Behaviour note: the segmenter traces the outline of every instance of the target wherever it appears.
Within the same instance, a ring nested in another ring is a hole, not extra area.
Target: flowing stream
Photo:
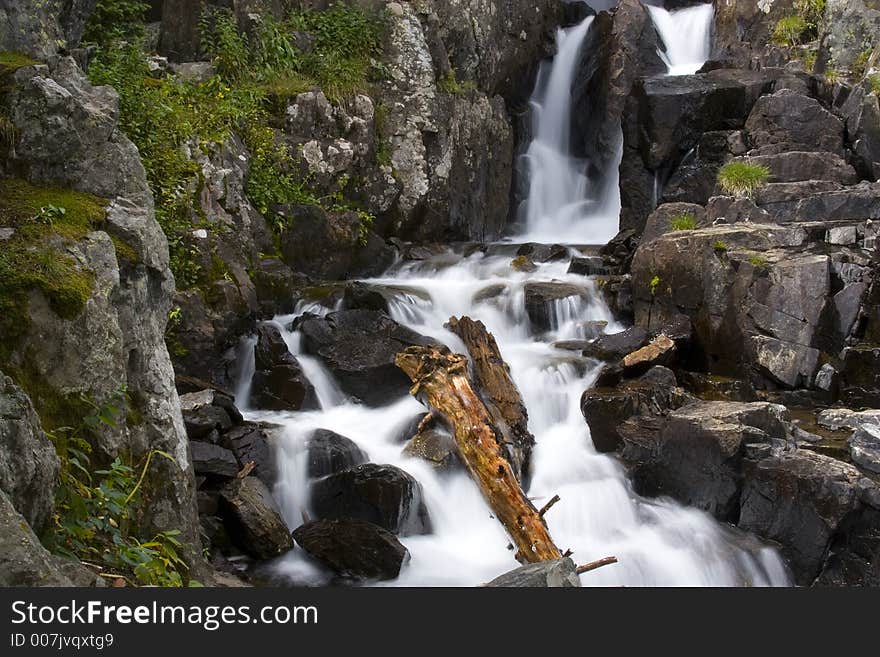
[[[556,341],[589,337],[590,321],[605,321],[609,332],[620,330],[590,278],[567,273],[569,258],[541,264],[533,273],[521,273],[510,266],[518,244],[509,242],[478,249],[451,249],[428,260],[399,262],[382,277],[365,282],[387,293],[393,319],[423,334],[436,337],[455,351],[465,352],[460,340],[442,327],[452,315],[481,319],[495,336],[527,406],[531,430],[536,438],[529,495],[539,507],[556,493],[562,498],[546,516],[551,534],[561,549],[571,549],[578,564],[615,554],[620,562],[580,576],[585,585],[673,586],[677,585],[752,586],[788,584],[785,568],[775,550],[718,523],[707,514],[664,499],[648,500],[635,494],[619,461],[595,451],[579,407],[580,396],[596,376],[601,364],[553,345]],[[427,462],[402,456],[401,432],[426,410],[409,395],[378,409],[348,401],[319,361],[301,353],[299,335],[286,328],[300,312],[326,313],[333,310],[316,303],[302,303],[295,314],[273,319],[317,390],[322,409],[295,413],[247,412],[248,417],[284,425],[278,449],[279,480],[274,493],[291,530],[300,524],[309,504],[305,445],[315,428],[327,428],[354,440],[373,462],[397,465],[418,479],[432,521],[432,534],[400,538],[412,555],[397,579],[385,585],[470,586],[481,584],[517,566],[506,534],[465,472],[438,473]],[[619,201],[616,183],[589,202],[580,164],[569,155],[570,92],[578,49],[593,21],[589,19],[558,34],[558,56],[542,68],[534,99],[536,130],[530,153],[531,183],[526,234],[520,243],[542,234],[552,241],[577,245],[601,243],[616,232]],[[534,331],[524,308],[524,285],[538,281],[556,281],[577,286],[581,293],[553,303],[551,331]],[[315,585],[329,582],[333,577],[296,548],[270,566],[274,575],[291,583]],[[253,341],[243,343],[238,401],[245,407],[253,362]],[[595,252],[595,247],[569,246],[569,256]]]
[[[711,53],[714,12],[713,3],[708,3],[670,11],[660,7],[645,5],[664,44],[665,50],[657,51],[667,66],[669,75],[686,75],[696,73],[709,57]]]

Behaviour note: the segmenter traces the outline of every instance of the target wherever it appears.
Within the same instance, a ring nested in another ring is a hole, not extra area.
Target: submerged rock
[[[390,580],[397,577],[403,565],[409,561],[409,552],[392,533],[377,525],[360,519],[344,518],[319,520],[302,525],[292,532],[295,540],[307,553],[338,574],[356,579]]]

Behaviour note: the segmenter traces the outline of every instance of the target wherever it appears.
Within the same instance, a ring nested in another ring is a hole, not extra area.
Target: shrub
[[[726,164],[719,169],[717,177],[718,182],[724,192],[728,194],[750,196],[758,189],[767,183],[770,175],[769,169],[765,166],[742,161],[733,161]]]
[[[696,218],[692,213],[684,212],[685,213],[680,213],[673,216],[670,221],[670,231],[680,231],[693,230],[697,228],[697,222]]]
[[[800,15],[792,15],[781,18],[775,25],[772,37],[772,40],[779,45],[787,47],[792,47],[800,45],[806,39],[810,26],[808,22]]]
[[[759,254],[755,254],[749,257],[749,262],[752,266],[761,271],[766,271],[770,268],[768,262],[765,257]]]
[[[728,247],[727,247],[726,243],[721,240],[716,240],[713,246],[713,251],[720,253],[725,253]]]
[[[105,45],[121,39],[135,39],[143,34],[145,13],[150,10],[150,3],[142,0],[97,0],[94,10],[90,16],[82,39],[84,43],[91,43]]]

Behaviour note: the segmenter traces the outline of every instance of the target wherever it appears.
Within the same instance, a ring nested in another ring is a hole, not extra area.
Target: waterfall
[[[661,7],[645,5],[666,49],[657,51],[667,66],[669,75],[686,75],[696,73],[710,56],[712,45],[712,35],[714,16],[714,6],[710,3],[669,11]]]
[[[579,405],[580,396],[597,378],[601,363],[554,345],[560,341],[586,337],[585,325],[593,321],[612,333],[621,330],[592,278],[568,272],[570,258],[535,264],[535,271],[525,273],[510,266],[514,249],[507,242],[485,250],[459,245],[426,260],[398,262],[381,277],[366,280],[371,287],[385,289],[392,319],[461,353],[465,345],[443,326],[452,315],[480,319],[493,334],[529,412],[529,428],[536,438],[528,496],[539,506],[558,493],[561,500],[546,517],[550,532],[561,549],[571,549],[579,564],[614,554],[620,563],[583,575],[584,583],[593,586],[761,586],[789,584],[788,575],[778,552],[716,522],[710,515],[663,498],[646,500],[635,492],[620,461],[595,449]],[[300,336],[287,329],[293,316],[275,318],[291,352],[298,356],[310,380],[320,391],[322,409],[292,413],[250,411],[247,418],[269,421],[284,426],[276,451],[279,478],[273,491],[291,530],[311,514],[305,455],[307,442],[314,429],[328,429],[354,440],[373,463],[397,465],[418,480],[432,522],[431,534],[399,537],[412,556],[395,581],[380,584],[402,586],[475,586],[517,566],[504,530],[465,471],[438,472],[426,461],[402,454],[401,431],[426,412],[423,406],[409,394],[376,409],[348,400],[333,383],[333,376],[320,360],[300,353]],[[586,164],[571,155],[571,89],[582,44],[593,20],[589,17],[580,24],[557,33],[558,55],[542,66],[533,98],[535,137],[528,151],[530,182],[527,223],[517,241],[544,240],[572,245],[604,242],[616,232],[620,207],[616,169],[592,189],[584,173]],[[334,576],[295,548],[271,565],[276,578],[297,585],[328,584]],[[564,286],[566,297],[548,302],[549,330],[533,329],[525,307],[526,286],[537,282]],[[328,310],[301,304],[294,313]],[[571,246],[570,256],[584,254]],[[254,371],[245,364],[243,374]]]
[[[571,125],[572,121],[572,86],[578,70],[582,45],[594,18],[588,17],[574,27],[557,30],[557,55],[552,61],[542,63],[531,101],[533,139],[524,155],[529,177],[528,197],[525,203],[525,234],[519,238],[526,241],[547,242],[557,241],[578,244],[603,244],[617,233],[620,204],[617,173],[622,151],[622,139],[615,157],[603,179],[598,182],[590,181],[586,174],[588,162],[575,156],[572,151]]]

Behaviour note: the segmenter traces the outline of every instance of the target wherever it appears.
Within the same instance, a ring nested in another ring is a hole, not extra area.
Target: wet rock
[[[588,257],[575,257],[571,259],[567,273],[585,276],[603,275],[607,275],[609,271],[601,257],[597,256],[592,256]]]
[[[394,466],[369,463],[330,475],[313,483],[311,490],[311,505],[319,519],[355,518],[375,523],[387,530],[400,535],[427,533],[430,529],[430,523],[421,495],[421,487],[411,475]]]
[[[511,266],[514,270],[527,273],[533,272],[537,270],[537,266],[528,256],[520,255],[511,260]]]
[[[845,348],[843,358],[843,365],[841,371],[841,397],[843,402],[852,405],[859,406],[880,407],[880,347],[869,345],[858,345],[860,346]]]
[[[387,580],[396,578],[399,574],[401,567],[409,561],[409,553],[394,535],[381,527],[367,521],[351,518],[330,520],[319,520],[302,525],[292,532],[295,540],[307,553],[338,574],[356,579],[368,579]]]
[[[536,243],[528,243],[520,246],[517,251],[517,255],[527,257],[533,262],[538,262],[543,263],[561,260],[568,258],[568,248],[564,246],[557,244],[552,245]]]
[[[757,394],[753,387],[748,381],[734,378],[689,371],[677,371],[676,374],[683,388],[701,399],[709,401],[723,401],[750,402],[758,400]]]
[[[596,339],[584,353],[585,355],[599,359],[608,361],[621,359],[626,355],[638,350],[648,343],[649,337],[647,331],[640,327],[632,327],[621,332],[608,335],[603,335]]]
[[[533,325],[539,330],[551,330],[556,327],[558,320],[556,309],[556,303],[562,300],[570,298],[579,298],[584,296],[584,289],[578,286],[566,283],[556,282],[530,282],[524,286],[526,312]]]
[[[458,450],[453,437],[449,432],[439,427],[428,427],[416,433],[403,449],[403,455],[413,458],[420,458],[430,463],[439,471],[448,471],[462,466],[458,454]]]
[[[810,451],[798,449],[755,462],[746,461],[744,469],[745,477],[742,493],[739,527],[778,542],[799,584],[809,584],[817,575],[825,558],[832,538],[845,520],[859,505],[861,475],[855,467]]]
[[[355,309],[361,309],[388,312],[388,301],[384,295],[377,289],[361,282],[354,282],[346,285],[344,289],[342,301],[342,308],[346,310]]]
[[[580,587],[580,581],[576,571],[576,564],[569,558],[563,558],[525,565],[501,575],[485,585],[489,587],[536,588]]]
[[[693,398],[678,386],[674,374],[664,367],[656,367],[637,379],[624,381],[618,385],[619,377],[611,377],[600,375],[597,385],[608,386],[591,388],[584,392],[581,399],[581,410],[588,424],[592,441],[598,452],[615,452],[623,445],[623,439],[618,429],[623,422],[635,416],[663,416],[671,410],[693,401]]]
[[[407,394],[411,383],[408,377],[393,364],[397,353],[410,346],[436,344],[433,340],[400,325],[382,312],[365,310],[334,311],[324,317],[306,317],[297,324],[302,333],[303,348],[306,353],[319,357],[331,371],[345,392],[372,406],[380,406],[390,403]]]
[[[874,473],[880,474],[880,424],[866,424],[857,429],[850,440],[850,455],[854,463],[861,467]]]
[[[626,355],[622,360],[622,365],[626,376],[633,376],[646,371],[650,368],[657,365],[667,365],[673,357],[677,346],[672,339],[661,333],[648,344]]]
[[[480,303],[496,299],[507,292],[508,288],[507,284],[494,284],[496,285],[491,285],[475,293],[473,297],[473,303]]]
[[[296,358],[290,353],[278,327],[271,324],[261,324],[257,330],[257,343],[255,347],[255,370],[252,381],[250,403],[256,408],[268,410],[295,410],[314,409],[319,407],[317,397],[313,385],[309,382]]]
[[[39,419],[29,398],[11,379],[0,372],[0,488],[7,496],[15,510],[23,516],[34,530],[38,532],[42,530],[53,513],[55,493],[59,471],[59,461],[53,444],[43,431]]]
[[[225,431],[231,427],[233,423],[229,413],[223,407],[214,404],[215,392],[211,390],[205,390],[194,393],[181,394],[181,408],[188,437],[192,440],[199,440],[203,439],[214,431]]]
[[[753,445],[784,444],[788,434],[788,412],[784,407],[763,402],[748,403],[699,401],[671,411],[664,420],[649,422],[639,417],[632,418],[619,428],[624,443],[621,458],[630,465],[637,490],[646,495],[668,495],[684,503],[707,511],[722,520],[735,520],[739,510],[742,460],[748,448]]]
[[[317,429],[308,440],[308,477],[317,478],[343,471],[366,462],[369,457],[351,439],[326,429]]]
[[[787,88],[773,94],[761,97],[755,104],[745,124],[749,142],[756,154],[775,154],[794,151],[816,151],[832,153],[840,156],[844,156],[844,127],[842,121],[823,107],[816,99],[796,93]]]
[[[213,444],[195,441],[190,443],[193,466],[196,474],[215,477],[232,478],[239,472],[239,465],[233,453],[229,450]]]
[[[269,490],[264,483],[255,477],[247,476],[240,480],[234,480],[221,490],[221,507],[226,527],[232,540],[242,549],[255,558],[260,559],[271,559],[293,548],[293,540]]]

